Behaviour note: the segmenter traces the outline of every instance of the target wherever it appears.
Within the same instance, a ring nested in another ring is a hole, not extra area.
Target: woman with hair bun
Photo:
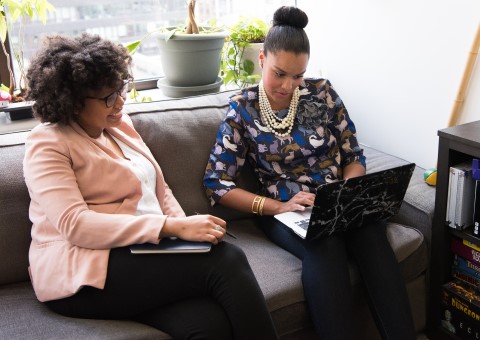
[[[405,284],[396,259],[386,236],[386,226],[383,222],[367,225],[347,233],[338,233],[322,239],[309,241],[303,240],[276,222],[272,215],[292,211],[301,211],[314,204],[315,191],[318,186],[329,181],[351,178],[365,174],[366,159],[358,142],[354,123],[337,93],[327,79],[304,78],[310,55],[309,40],[304,29],[309,21],[306,13],[295,7],[283,6],[274,13],[273,25],[269,31],[259,55],[259,62],[262,69],[262,79],[258,85],[244,89],[230,97],[228,110],[219,130],[206,167],[204,185],[212,204],[220,204],[242,211],[262,215],[261,228],[272,241],[301,259],[303,266],[302,277],[306,301],[315,330],[321,339],[357,339],[360,333],[353,310],[353,297],[350,280],[348,261],[353,261],[358,267],[365,285],[371,310],[382,339],[415,340],[415,331]],[[261,186],[261,192],[253,193],[237,187],[236,180],[246,159],[253,167]]]

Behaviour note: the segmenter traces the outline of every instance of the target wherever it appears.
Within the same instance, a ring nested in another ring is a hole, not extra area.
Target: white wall
[[[413,162],[425,168],[436,167],[438,140],[437,131],[447,126],[480,18],[480,0],[475,0],[298,0],[298,6],[307,12],[310,21],[306,29],[309,36],[312,48],[308,74],[321,74],[329,78],[343,100],[357,128],[358,137],[361,142]],[[480,120],[480,63],[478,61],[463,108],[461,121]]]
[[[460,112],[459,121],[458,123],[460,124],[473,121],[480,120],[480,55],[478,55],[475,67],[472,73],[472,77],[469,83],[468,92],[463,103],[462,109]]]

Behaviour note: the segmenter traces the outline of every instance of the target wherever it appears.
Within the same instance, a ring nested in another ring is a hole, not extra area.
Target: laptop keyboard
[[[295,223],[295,224],[305,230],[309,229],[308,228],[310,219],[308,218],[305,219],[293,222]]]

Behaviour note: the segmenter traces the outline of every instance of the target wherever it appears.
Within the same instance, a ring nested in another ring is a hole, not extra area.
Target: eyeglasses
[[[119,95],[123,98],[126,99],[128,88],[132,81],[132,79],[128,78],[130,79],[123,80],[123,84],[121,88],[118,90],[102,98],[94,97],[87,96],[86,98],[92,99],[96,99],[105,101],[105,104],[107,108],[109,108],[113,107]]]

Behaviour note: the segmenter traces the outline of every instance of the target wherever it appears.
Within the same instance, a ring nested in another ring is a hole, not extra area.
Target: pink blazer
[[[74,295],[84,284],[102,289],[106,279],[109,249],[139,243],[159,243],[158,237],[167,216],[186,216],[165,181],[159,166],[135,129],[129,117],[124,115],[121,127],[107,129],[111,134],[148,158],[155,167],[157,176],[156,193],[163,215],[149,214],[135,217],[137,205],[142,194],[140,181],[129,168],[126,161],[91,137],[76,123],[65,126],[54,124],[41,124],[34,128],[27,138],[24,165],[24,175],[31,199],[29,214],[32,222],[32,240],[29,253],[30,275],[37,298],[42,302]]]

